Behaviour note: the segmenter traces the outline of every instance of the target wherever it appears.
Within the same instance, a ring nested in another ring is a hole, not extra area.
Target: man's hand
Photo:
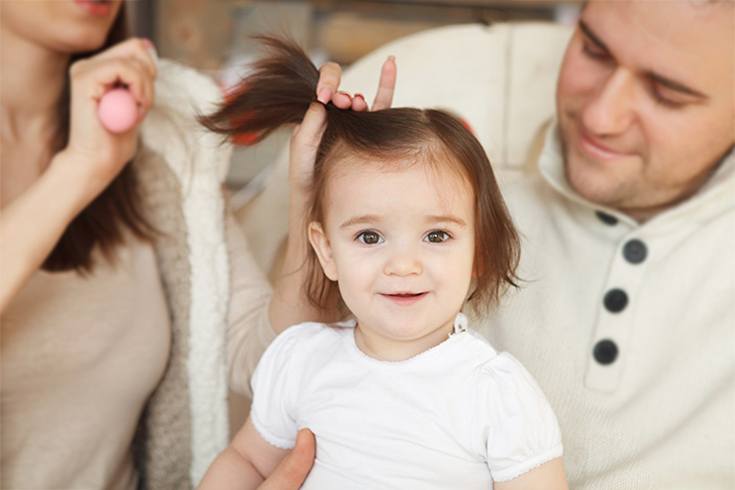
[[[271,475],[258,488],[258,490],[296,490],[300,488],[307,476],[313,465],[315,454],[315,439],[313,433],[307,429],[301,429],[298,433],[295,446],[291,451],[278,465]]]

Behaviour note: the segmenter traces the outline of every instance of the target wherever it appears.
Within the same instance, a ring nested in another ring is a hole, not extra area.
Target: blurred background
[[[471,23],[490,24],[507,21],[548,21],[572,24],[583,0],[290,0],[270,1],[230,0],[142,0],[130,2],[134,33],[153,39],[161,56],[182,62],[212,76],[225,90],[235,84],[247,70],[248,63],[259,53],[250,36],[263,32],[287,34],[301,44],[317,66],[328,60],[336,61],[346,67],[364,55],[393,40],[424,30],[450,24]],[[288,138],[289,130],[281,130],[256,147],[237,146],[228,180],[230,187],[240,189],[266,170]]]

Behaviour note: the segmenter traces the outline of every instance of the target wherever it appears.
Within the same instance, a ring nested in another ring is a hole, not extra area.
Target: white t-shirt
[[[293,448],[298,428],[307,427],[317,436],[317,451],[315,464],[304,485],[303,489],[437,489],[460,488],[467,490],[492,488],[492,482],[512,479],[562,454],[561,438],[556,418],[539,387],[524,368],[509,354],[496,352],[485,339],[466,329],[466,318],[461,313],[455,322],[455,332],[441,344],[405,361],[395,362],[380,361],[363,354],[354,342],[354,321],[333,325],[306,323],[289,328],[278,336],[262,357],[253,377],[254,398],[251,413],[255,428],[267,442],[282,448]]]

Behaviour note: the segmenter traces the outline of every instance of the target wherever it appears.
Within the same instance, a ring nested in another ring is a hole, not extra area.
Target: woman
[[[2,155],[0,311],[2,315],[1,483],[2,488],[188,488],[197,483],[212,458],[228,440],[226,404],[227,384],[247,393],[251,370],[271,338],[284,327],[316,315],[299,296],[304,245],[300,233],[292,234],[284,270],[297,272],[283,275],[272,292],[250,257],[244,239],[225,212],[220,189],[230,150],[198,127],[194,116],[209,111],[219,94],[212,82],[192,71],[169,62],[155,63],[149,41],[134,39],[124,41],[124,5],[119,1],[70,0],[3,3],[0,36],[2,55]],[[122,82],[138,102],[140,116],[135,128],[124,134],[110,134],[99,123],[95,107],[105,91]],[[307,472],[314,446],[307,439],[302,460],[298,451],[285,472],[265,484],[275,488],[296,488],[300,482],[287,476]],[[292,227],[301,231],[300,211],[307,196],[297,178],[308,178],[308,163],[293,162]],[[304,124],[294,141],[313,139],[321,126]]]

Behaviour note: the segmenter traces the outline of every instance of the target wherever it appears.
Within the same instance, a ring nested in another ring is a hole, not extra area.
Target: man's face
[[[557,87],[557,108],[561,138],[564,146],[566,175],[571,186],[588,200],[619,209],[642,220],[691,195],[706,181],[720,159],[735,143],[735,9],[726,2],[710,4],[688,0],[653,1],[643,0],[592,0],[586,6],[565,55]]]

